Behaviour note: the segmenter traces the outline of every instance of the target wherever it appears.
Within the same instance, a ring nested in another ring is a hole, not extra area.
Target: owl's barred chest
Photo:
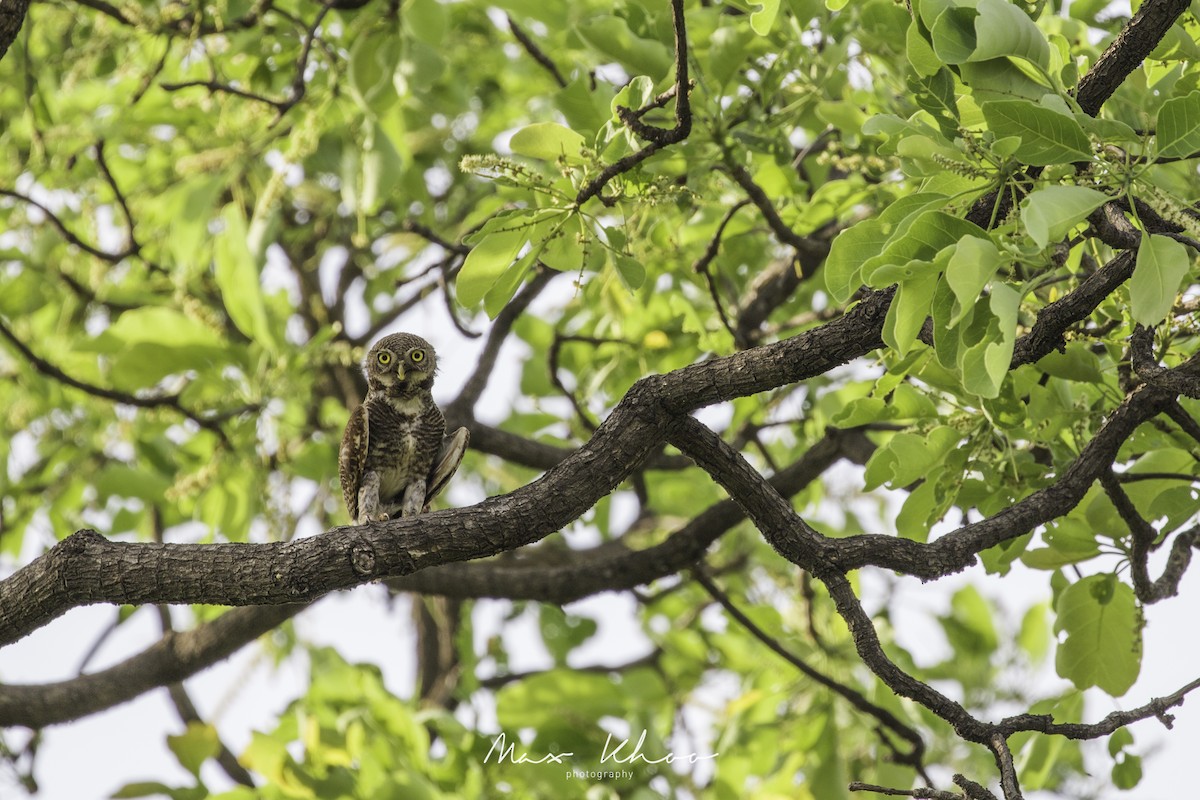
[[[444,422],[431,397],[427,402],[420,397],[390,402],[383,400],[370,405],[369,451],[367,457],[366,469],[376,471],[380,479],[380,498],[397,496],[415,478],[428,475],[444,432]]]

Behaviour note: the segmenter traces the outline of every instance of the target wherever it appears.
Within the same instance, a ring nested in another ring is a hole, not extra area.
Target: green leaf
[[[159,796],[172,796],[174,789],[164,784],[157,782],[148,782],[140,781],[126,784],[109,796],[114,800],[126,800],[130,798],[135,798]]]
[[[831,423],[835,426],[841,428],[851,428],[873,422],[889,419],[895,416],[893,409],[882,398],[872,397],[859,397],[843,405],[840,411],[831,418]]]
[[[1059,675],[1070,680],[1080,689],[1097,686],[1114,697],[1121,696],[1132,686],[1140,671],[1141,655],[1141,618],[1132,589],[1110,574],[1089,576],[1067,587],[1060,595],[1056,604],[1056,631],[1066,632],[1066,639],[1059,645],[1056,657],[1056,668]]]
[[[206,262],[208,250],[203,246],[209,235],[209,224],[214,216],[214,207],[225,184],[224,176],[201,176],[172,188],[172,194],[178,205],[173,208],[175,212],[170,219],[170,235],[167,246],[177,264],[192,267],[198,266],[202,253]]]
[[[527,240],[527,229],[522,226],[492,232],[476,243],[467,256],[456,280],[457,299],[464,307],[471,307],[477,304],[512,264],[518,253]]]
[[[981,339],[958,352],[958,367],[962,377],[964,389],[983,398],[993,398],[999,396],[999,390],[1009,369],[1016,336],[1016,319],[1020,301],[1020,293],[1005,284],[995,283],[987,300],[978,302],[975,307],[973,323],[970,329],[962,331],[965,345],[968,336],[982,325],[984,333]]]
[[[147,465],[139,468],[115,462],[107,464],[92,476],[93,485],[100,497],[106,498],[111,496],[130,498],[139,498],[149,503],[160,501],[172,482]]]
[[[977,45],[969,61],[984,61],[1003,56],[1021,58],[1045,70],[1050,69],[1050,45],[1043,33],[1029,16],[1016,5],[1005,0],[979,0],[978,7],[979,14],[974,23]]]
[[[563,710],[569,710],[569,717],[577,724],[599,718],[607,714],[620,713],[626,705],[623,691],[605,675],[576,672],[564,669],[553,669],[504,687],[496,694],[496,714],[502,728],[529,727],[538,728],[564,723]]]
[[[417,38],[431,46],[440,46],[443,42],[448,25],[446,6],[437,0],[409,0],[405,3],[403,21],[404,30],[409,31]]]
[[[862,265],[862,274],[868,285],[877,286],[887,285],[896,278],[889,276],[888,268],[920,260],[932,261],[943,249],[956,244],[964,235],[987,239],[987,234],[974,224],[938,210],[926,210],[906,219],[879,255],[867,259]]]
[[[943,61],[937,55],[928,41],[922,36],[917,22],[913,20],[909,25],[906,32],[906,52],[909,62],[920,77],[928,77],[933,75],[943,68]]]
[[[1134,737],[1127,727],[1121,727],[1110,736],[1107,747],[1110,756],[1115,757],[1125,748],[1134,743]]]
[[[993,100],[982,104],[982,112],[991,130],[999,137],[1019,136],[1022,144],[1015,156],[1023,163],[1036,166],[1085,161],[1091,159],[1091,145],[1081,126],[1072,118],[1025,100]]]
[[[350,52],[348,82],[351,94],[364,110],[380,115],[393,106],[399,98],[392,80],[402,57],[401,40],[396,36],[380,31],[358,38]],[[406,20],[410,9],[406,7]]]
[[[1185,158],[1196,155],[1200,148],[1200,91],[1194,91],[1184,96],[1173,98],[1164,102],[1158,111],[1156,125],[1156,144],[1158,158]]]
[[[640,38],[631,31],[626,20],[612,15],[605,15],[588,20],[577,27],[578,34],[586,43],[601,53],[631,68],[634,74],[652,76],[658,78],[666,77],[673,62],[670,50],[660,41]]]
[[[361,153],[361,178],[357,185],[360,190],[354,207],[367,213],[375,213],[388,201],[400,182],[404,166],[402,157],[380,123],[372,121],[368,129],[368,134]]]
[[[755,4],[760,7],[751,13],[750,20],[752,29],[761,36],[768,34],[773,26],[780,6],[780,0],[756,0]]]
[[[552,161],[562,158],[577,160],[581,158],[585,138],[573,130],[553,122],[541,122],[529,125],[517,131],[510,140],[510,147],[514,153],[538,159]]]
[[[946,265],[945,278],[955,297],[955,311],[946,328],[954,328],[973,308],[981,293],[1003,263],[1001,253],[990,238],[984,239],[973,236],[964,236],[958,241]]]
[[[999,639],[993,619],[993,609],[986,599],[980,594],[977,588],[968,585],[959,590],[952,596],[950,614],[939,619],[956,652],[967,654],[990,655],[998,645]]]
[[[584,74],[580,74],[558,92],[555,97],[555,104],[571,128],[576,130],[593,131],[603,126],[610,117],[609,101],[606,96],[602,97],[601,92],[593,89]]]
[[[1050,186],[1035,191],[1025,198],[1021,205],[1021,217],[1031,238],[1043,250],[1052,242],[1058,241],[1092,212],[1110,199],[1107,195],[1092,189],[1076,186]]]
[[[544,242],[542,246],[530,248],[528,252],[512,263],[500,276],[484,296],[484,308],[490,319],[494,319],[515,294],[541,252]]]
[[[583,268],[585,254],[584,229],[579,215],[571,215],[545,242],[545,247],[541,256],[542,261],[549,267],[558,271],[577,272]]]
[[[1156,325],[1164,319],[1171,310],[1182,282],[1190,268],[1190,259],[1184,245],[1166,236],[1144,233],[1139,245],[1135,267],[1130,283],[1131,313],[1134,321],[1146,326]]]
[[[901,355],[906,354],[914,343],[930,311],[930,307],[940,273],[931,262],[914,261],[908,264],[918,272],[915,276],[901,281],[896,296],[889,307],[882,333],[882,340]]]
[[[263,299],[259,267],[247,244],[247,222],[239,207],[229,203],[221,214],[226,227],[217,238],[214,255],[216,280],[225,308],[233,322],[242,333],[269,350],[275,351],[277,345],[271,330]]]
[[[898,433],[885,445],[876,450],[869,461],[865,473],[865,487],[868,491],[886,483],[892,489],[902,488],[923,477],[957,445],[961,438],[961,434],[948,426],[937,426],[927,434]]]
[[[132,345],[144,343],[153,343],[171,347],[220,347],[224,344],[217,332],[201,322],[174,309],[160,306],[152,306],[133,309],[125,312],[101,334],[89,343],[87,349],[99,352],[116,353]]]
[[[644,284],[646,275],[645,267],[638,260],[624,255],[618,254],[615,259],[616,268],[623,281],[630,290],[636,290]]]
[[[714,79],[716,86],[724,86],[738,74],[738,70],[745,64],[750,54],[750,44],[755,41],[755,34],[741,26],[723,26],[714,31],[710,38],[708,51],[709,75]]]
[[[543,642],[557,664],[565,664],[568,654],[595,634],[599,628],[593,619],[566,613],[556,606],[544,604],[539,606],[539,624]]]
[[[978,0],[977,4],[950,5],[938,16],[931,28],[933,50],[946,64],[958,64],[987,61],[1005,56],[1022,58],[1045,70],[1050,66],[1050,46],[1045,36],[1027,14],[1006,0]]]
[[[1052,638],[1051,627],[1049,621],[1049,606],[1045,603],[1036,603],[1028,609],[1023,618],[1017,638],[1017,643],[1033,663],[1040,663],[1048,653]]]
[[[863,263],[868,259],[878,255],[890,239],[890,230],[876,218],[861,221],[839,233],[833,242],[823,270],[827,289],[836,303],[845,303],[862,284],[861,273]]]
[[[1112,777],[1114,785],[1117,789],[1128,790],[1133,788],[1141,781],[1143,774],[1141,757],[1127,753],[1122,760],[1115,764],[1112,769]]]
[[[993,99],[1006,100],[1015,97],[1021,97],[1033,101],[1039,101],[1054,88],[1030,76],[1027,70],[1008,58],[1002,57],[983,61],[962,63],[959,67],[960,76],[963,82],[972,89],[972,93],[978,101]]]
[[[182,766],[194,775],[198,775],[200,768],[204,761],[217,755],[220,750],[220,744],[215,729],[210,725],[199,722],[189,722],[183,735],[167,735],[167,744],[179,761]]]

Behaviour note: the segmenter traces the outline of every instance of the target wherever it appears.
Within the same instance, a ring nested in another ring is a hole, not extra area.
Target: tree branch
[[[542,558],[535,550],[502,560],[448,564],[389,581],[389,587],[400,590],[467,598],[490,597],[533,600],[564,604],[601,592],[627,590],[676,573],[700,561],[711,544],[746,518],[744,513],[733,499],[713,504],[655,546],[633,551],[618,540],[592,548],[558,554],[554,560]],[[859,432],[831,429],[799,459],[769,479],[769,484],[782,495],[791,497],[817,478],[832,464],[844,456],[860,462],[860,449],[874,446]]]
[[[44,215],[68,242],[83,251],[110,264],[116,264],[136,254],[136,250],[132,244],[120,252],[110,253],[100,249],[84,241],[67,227],[60,217],[43,204],[24,194],[11,190],[0,188],[0,196],[15,199],[34,207]]]
[[[1170,28],[1189,6],[1189,0],[1146,0],[1079,82],[1076,97],[1082,110],[1091,116],[1095,116],[1106,101],[1135,69],[1139,67],[1164,37]]]
[[[236,609],[229,611],[211,622],[187,632],[168,635],[141,653],[111,668],[58,683],[27,685],[0,685],[0,727],[15,725],[38,728],[70,721],[130,700],[151,689],[177,682],[227,657],[250,641],[277,626],[303,609],[305,605],[279,605]]]
[[[215,417],[201,415],[183,406],[179,394],[161,395],[135,395],[98,386],[73,378],[51,363],[33,353],[7,326],[0,318],[0,336],[7,340],[36,371],[67,386],[80,390],[89,395],[121,404],[148,409],[168,407],[194,422],[200,427],[217,435],[224,443],[228,444],[227,436]],[[253,409],[252,406],[233,410],[234,415]]]
[[[997,731],[1010,735],[1015,732],[1028,731],[1058,735],[1075,740],[1090,740],[1109,735],[1129,724],[1154,717],[1170,730],[1173,726],[1174,717],[1165,712],[1183,703],[1189,693],[1200,687],[1200,677],[1169,695],[1153,699],[1139,708],[1112,712],[1096,723],[1055,723],[1050,715],[1020,715],[1007,718],[996,726]]]
[[[565,88],[568,84],[553,61],[514,20],[511,15],[506,15],[506,20],[513,35],[531,57],[540,65],[550,73],[559,87]]]
[[[917,731],[890,712],[871,702],[860,692],[824,674],[785,648],[776,640],[759,627],[735,605],[727,595],[719,589],[700,566],[692,571],[693,577],[722,607],[730,616],[762,643],[810,679],[846,700],[857,710],[872,717],[887,729],[893,732],[908,743],[910,747],[909,752],[902,752],[885,739],[897,762],[911,766],[924,780],[929,781],[922,762],[925,745]]]
[[[457,396],[443,410],[448,420],[448,425],[463,424],[474,419],[473,409],[486,387],[502,347],[516,321],[542,291],[559,273],[548,268],[539,266],[531,280],[507,303],[494,320],[475,368]]]
[[[676,101],[675,116],[676,123],[673,128],[666,130],[649,126],[641,122],[640,117],[646,109],[634,111],[619,108],[618,113],[624,124],[648,142],[647,146],[624,157],[606,167],[591,181],[582,188],[575,198],[575,205],[580,206],[599,194],[613,178],[630,170],[664,147],[681,142],[691,134],[692,116],[689,100],[690,82],[688,76],[688,48],[683,0],[671,0],[673,25],[675,41],[675,67],[676,77],[674,91]],[[654,102],[646,108],[658,107]]]
[[[657,451],[680,416],[700,407],[815,376],[880,346],[880,330],[891,292],[873,294],[843,317],[791,339],[644,379],[633,386],[588,443],[534,482],[508,495],[490,498],[472,507],[373,524],[333,529],[324,535],[285,543],[202,545],[110,542],[92,531],[78,531],[0,584],[0,644],[12,642],[77,605],[96,603],[212,603],[230,605],[290,604],[310,601],[332,591],[379,579],[410,574],[425,567],[492,555],[537,541],[579,517]]]
[[[1157,363],[1152,353],[1153,334],[1152,329],[1138,324],[1130,338],[1130,348],[1131,362],[1134,372],[1145,382],[1157,386],[1174,394],[1200,399],[1200,376],[1183,374],[1176,370],[1164,367]]]

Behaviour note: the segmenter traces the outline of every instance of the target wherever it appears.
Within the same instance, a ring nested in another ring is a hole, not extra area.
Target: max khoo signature
[[[704,754],[693,753],[679,754],[669,751],[660,757],[651,757],[642,752],[648,731],[643,730],[632,748],[626,751],[633,736],[621,739],[608,734],[599,760],[599,764],[627,765],[636,763],[655,764],[683,762],[694,764],[700,761],[716,758],[720,753]],[[547,763],[564,764],[564,759],[576,755],[572,752],[547,753],[534,756],[524,751],[520,752],[516,751],[516,744],[507,742],[506,736],[503,732],[494,738],[484,762],[489,764],[493,755],[497,756],[497,763],[530,764],[543,764]]]

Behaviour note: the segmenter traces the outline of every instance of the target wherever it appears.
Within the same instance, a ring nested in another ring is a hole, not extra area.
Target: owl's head
[[[431,345],[421,337],[407,333],[398,333],[383,337],[370,350],[364,362],[364,368],[370,390],[405,395],[430,388],[436,371],[436,355]]]

